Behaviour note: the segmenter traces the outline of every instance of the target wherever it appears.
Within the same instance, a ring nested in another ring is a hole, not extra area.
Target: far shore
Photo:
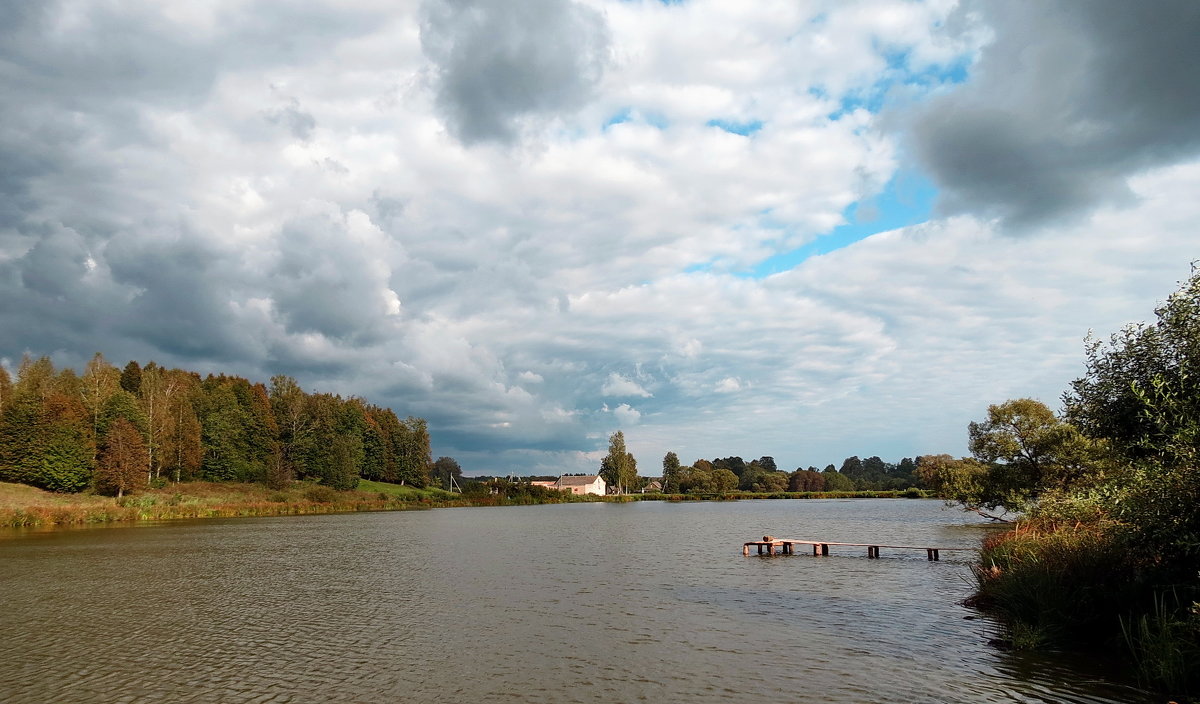
[[[545,496],[465,495],[432,488],[420,488],[362,480],[356,490],[338,491],[301,481],[279,491],[259,484],[192,482],[174,484],[119,498],[90,494],[57,494],[26,485],[0,482],[0,528],[44,527],[183,519],[273,516],[442,508],[588,502],[675,501],[769,499],[888,498],[925,498],[929,495],[918,490],[896,491],[812,492],[693,494],[668,494],[654,493],[605,496],[574,496],[548,491]]]

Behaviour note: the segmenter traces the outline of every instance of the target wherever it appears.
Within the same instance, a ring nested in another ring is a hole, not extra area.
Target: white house
[[[606,482],[600,475],[591,475],[573,476],[563,475],[558,479],[556,489],[568,491],[574,494],[586,494],[605,495],[606,491]]]

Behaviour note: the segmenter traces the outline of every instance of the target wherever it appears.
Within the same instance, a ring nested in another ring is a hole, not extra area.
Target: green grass
[[[258,484],[187,482],[116,498],[91,494],[58,494],[23,485],[0,482],[0,527],[28,527],[189,518],[295,515],[301,514],[393,510],[471,505],[460,496],[436,489],[423,489],[365,481],[354,491],[338,491],[308,482],[295,482],[283,490],[274,490]]]
[[[366,480],[360,480],[357,491],[363,493],[385,494],[390,498],[395,498],[407,501],[449,501],[461,499],[461,495],[436,488],[419,488],[407,485],[402,485]]]

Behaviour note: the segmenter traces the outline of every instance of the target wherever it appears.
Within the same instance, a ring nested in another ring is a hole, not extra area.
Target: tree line
[[[856,456],[845,458],[840,469],[831,464],[819,471],[814,465],[789,472],[778,469],[774,457],[764,456],[748,462],[738,456],[696,460],[690,465],[682,467],[676,453],[668,452],[663,460],[663,491],[682,493],[706,493],[738,490],[759,493],[849,491],[904,489],[918,485],[915,460],[906,457],[898,463],[889,463],[876,456],[863,460]]]
[[[305,392],[291,376],[272,376],[270,386],[223,374],[201,377],[198,373],[131,361],[120,370],[97,352],[80,375],[68,367],[57,371],[48,357],[24,357],[15,380],[0,366],[0,481],[17,482],[59,492],[93,491],[119,495],[148,486],[192,480],[258,482],[279,488],[298,478],[340,489],[353,489],[361,479],[425,486],[430,481],[432,463],[427,423],[419,417],[398,418],[393,410],[333,394]]]
[[[765,456],[747,462],[738,455],[710,460],[699,459],[684,467],[674,451],[665,454],[662,465],[662,491],[666,493],[697,494],[730,492],[735,490],[760,493],[844,491],[906,489],[920,484],[916,461],[906,457],[898,463],[888,463],[876,456],[863,460],[856,456],[849,457],[843,462],[840,470],[830,463],[821,472],[812,466],[788,472],[779,470],[773,457]],[[650,479],[638,476],[636,459],[627,450],[623,431],[617,431],[610,436],[609,451],[601,461],[600,474],[609,486],[621,493],[642,488]]]

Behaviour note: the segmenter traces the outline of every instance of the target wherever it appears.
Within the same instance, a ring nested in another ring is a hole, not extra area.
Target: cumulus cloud
[[[612,412],[618,424],[625,427],[637,425],[641,418],[641,413],[629,405],[623,403],[616,407]]]
[[[438,105],[451,131],[466,144],[488,140],[508,143],[516,137],[522,120],[531,117],[553,117],[556,113],[578,108],[589,96],[603,73],[608,43],[607,29],[602,16],[593,9],[570,0],[530,0],[518,3],[499,3],[486,0],[425,0],[422,7],[421,40],[425,53],[437,67],[436,78]]]
[[[995,39],[983,50],[968,82],[929,103],[912,125],[914,147],[943,190],[946,211],[1002,218],[1017,226],[1084,214],[1093,204],[1118,202],[1130,195],[1124,179],[1147,168],[1186,159],[1200,150],[1200,46],[1194,41],[1200,30],[1200,6],[1189,0],[1134,4],[1117,0],[1066,0],[1052,3],[1026,0],[1002,3],[969,2],[962,10],[964,22],[983,22],[990,28]]]
[[[601,390],[601,394],[608,396],[636,396],[646,398],[653,395],[635,381],[614,372],[610,374],[605,384]]]
[[[964,424],[1007,395],[1054,397],[1077,368],[1083,327],[1105,330],[1147,313],[1193,258],[1195,162],[1157,168],[1188,144],[1186,130],[1157,142],[1166,155],[1132,181],[1120,156],[1105,188],[1128,187],[1138,202],[1127,211],[1108,206],[1035,241],[1008,241],[986,217],[967,214],[872,237],[764,279],[749,274],[765,258],[819,240],[894,177],[906,154],[867,104],[902,84],[912,104],[943,91],[932,108],[985,101],[976,81],[1022,95],[985,52],[963,86],[947,91],[940,75],[978,50],[982,26],[996,35],[992,47],[1045,45],[1045,28],[1028,29],[990,5],[966,33],[947,32],[950,3],[867,0],[861,3],[577,2],[496,3],[432,0],[418,8],[375,3],[117,4],[85,1],[0,9],[0,254],[0,358],[17,359],[27,350],[79,368],[94,353],[266,380],[275,373],[293,374],[307,388],[363,397],[429,420],[436,452],[457,457],[470,472],[594,471],[613,425],[629,425],[629,446],[640,456],[775,455],[782,465],[835,463],[842,457],[962,450]],[[963,209],[985,213],[983,192],[964,177]],[[1051,111],[1039,134],[1059,140],[1070,121]],[[1161,101],[1144,129],[1170,130],[1170,112]],[[932,164],[950,145],[916,131]],[[1138,131],[1093,95],[1124,135]],[[1023,120],[1040,101],[1011,101]],[[965,114],[931,110],[922,125]],[[1068,105],[1092,95],[1069,85]],[[1101,36],[1092,25],[1061,36]]]

